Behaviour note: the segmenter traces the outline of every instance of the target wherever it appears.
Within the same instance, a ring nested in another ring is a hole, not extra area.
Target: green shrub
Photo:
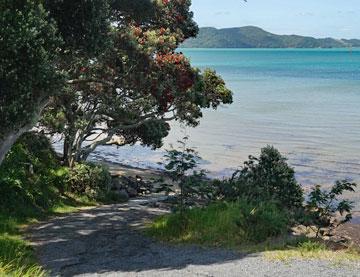
[[[101,165],[90,163],[80,163],[76,164],[74,168],[70,169],[68,173],[67,184],[71,192],[81,195],[86,195],[95,198],[101,194],[106,193],[110,189],[111,183],[111,176],[107,168]]]
[[[323,229],[330,233],[339,226],[351,220],[352,216],[351,212],[353,207],[353,203],[345,199],[340,199],[340,197],[345,191],[354,192],[357,185],[356,183],[352,183],[346,180],[341,181],[337,181],[333,187],[329,190],[324,190],[318,185],[312,188],[305,206],[305,214],[303,220],[305,225],[316,227],[316,236],[320,236],[320,231]]]
[[[285,213],[272,203],[266,203],[256,206],[244,200],[237,200],[239,201],[229,203],[225,202],[212,204],[205,208],[197,208],[185,210],[182,214],[178,213],[163,216],[157,219],[149,228],[149,234],[166,241],[196,243],[214,246],[238,246],[245,243],[254,242],[258,243],[264,241],[268,238],[277,236],[287,231],[288,221]]]
[[[296,182],[294,169],[287,165],[286,158],[282,156],[278,150],[271,146],[267,146],[261,150],[260,158],[250,156],[248,161],[244,162],[244,167],[236,172],[231,179],[224,181],[214,181],[218,188],[218,196],[227,200],[234,200],[244,197],[256,203],[268,201],[275,201],[279,206],[289,210],[295,210],[302,207],[303,199],[303,191],[300,185]]]
[[[57,156],[48,138],[40,133],[30,132],[21,136],[9,152],[6,157],[0,168],[0,176],[5,177],[21,177],[30,175],[33,171],[33,174],[40,174],[45,173],[50,169],[58,167],[59,165]]]
[[[201,159],[195,150],[187,147],[187,142],[189,138],[186,135],[183,139],[178,141],[179,145],[180,145],[179,150],[175,149],[167,150],[165,157],[165,162],[164,166],[166,174],[171,178],[172,182],[178,186],[180,190],[177,194],[176,200],[177,204],[176,209],[181,211],[194,205],[194,199],[199,198],[200,194],[199,188],[203,186],[202,185],[205,174],[203,171],[198,172],[194,170],[198,165],[198,163]],[[163,184],[159,190],[160,191],[171,192],[176,192],[174,189],[174,184]]]
[[[64,195],[66,192],[70,191],[69,187],[69,183],[68,181],[70,173],[69,174],[70,170],[68,167],[60,167],[50,171],[49,182],[51,185],[55,187],[59,190],[60,194]]]
[[[27,217],[32,216],[37,213],[52,206],[53,202],[57,197],[57,191],[49,183],[51,176],[51,172],[59,167],[56,155],[47,138],[43,135],[31,132],[23,135],[8,153],[4,161],[0,167],[0,208],[2,212],[7,214]]]

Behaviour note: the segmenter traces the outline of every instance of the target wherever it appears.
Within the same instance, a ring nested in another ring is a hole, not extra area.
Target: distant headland
[[[345,39],[323,38],[318,38],[295,35],[279,35],[268,32],[258,27],[252,26],[247,26],[243,27],[219,29],[211,27],[201,27],[197,38],[191,38],[186,41],[180,46],[184,48],[332,48],[355,47],[360,47],[360,39]]]

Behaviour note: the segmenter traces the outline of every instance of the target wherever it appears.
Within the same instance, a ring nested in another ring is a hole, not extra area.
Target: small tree
[[[198,188],[202,183],[205,175],[204,171],[195,171],[194,169],[197,165],[200,158],[195,150],[187,147],[188,137],[184,137],[183,140],[179,141],[180,146],[179,150],[174,149],[170,150],[167,150],[167,154],[165,156],[165,169],[168,175],[175,184],[177,184],[180,190],[179,197],[179,201],[180,213],[190,204],[190,198],[195,195],[199,194]],[[169,191],[170,184],[162,187],[163,190]],[[191,175],[188,175],[189,171],[193,171]]]
[[[333,187],[329,191],[321,189],[320,185],[313,187],[306,204],[306,210],[308,218],[307,221],[307,225],[311,226],[315,226],[316,237],[319,237],[322,228],[328,229],[329,233],[342,224],[346,223],[352,219],[351,211],[353,207],[352,203],[348,200],[342,200],[338,198],[346,191],[355,192],[354,188],[358,185],[345,180],[341,181],[337,181]],[[337,219],[337,212],[342,217]]]

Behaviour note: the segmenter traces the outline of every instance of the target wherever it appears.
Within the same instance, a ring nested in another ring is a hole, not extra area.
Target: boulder
[[[137,190],[133,189],[135,188],[129,187],[126,189],[129,196],[130,197],[137,197],[138,195],[138,194]]]

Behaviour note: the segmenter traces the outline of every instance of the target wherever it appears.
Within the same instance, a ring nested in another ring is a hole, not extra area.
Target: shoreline
[[[126,175],[135,177],[137,175],[147,179],[164,177],[166,176],[165,171],[161,169],[149,168],[143,168],[130,165],[113,162],[105,160],[98,160],[93,162],[103,164],[109,168],[110,173],[113,177],[118,176]],[[355,207],[353,212],[354,218],[352,222],[356,224],[360,224],[360,186],[355,193],[346,195],[344,196],[350,198],[351,201],[354,201]],[[310,186],[303,186],[305,193],[310,190]],[[325,188],[333,184],[323,184],[322,186]],[[209,179],[215,179],[214,177]]]
[[[108,167],[110,173],[112,177],[127,175],[133,176],[137,175],[141,175],[146,178],[153,177],[162,177],[165,175],[165,171],[160,169],[147,168],[143,168],[114,162],[105,160],[96,160],[95,163],[99,163]]]
[[[136,177],[136,175],[140,176],[146,179],[158,178],[165,177],[165,171],[160,169],[142,168],[137,167],[129,165],[122,164],[114,162],[102,160],[103,161],[95,161],[108,167],[112,177],[125,175],[129,176]],[[339,227],[342,232],[347,232],[353,228],[352,226],[360,226],[360,203],[356,202],[355,208],[352,213],[353,218],[350,222],[345,224],[344,227]],[[353,197],[360,197],[360,187],[358,190]]]

